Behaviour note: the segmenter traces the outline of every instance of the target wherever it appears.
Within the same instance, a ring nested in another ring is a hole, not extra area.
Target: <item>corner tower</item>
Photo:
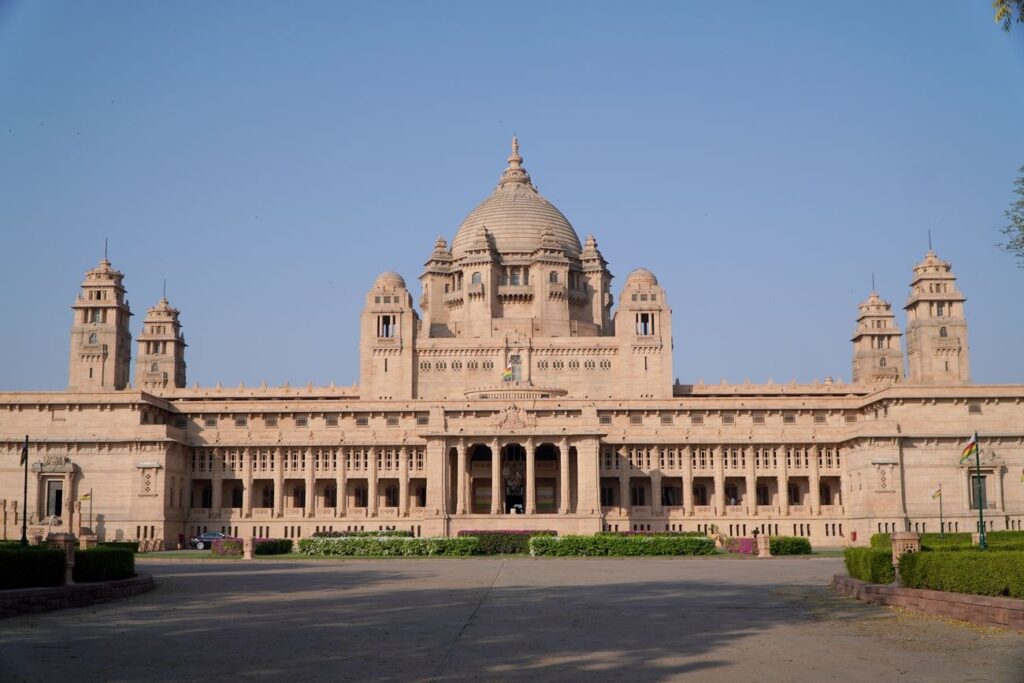
[[[135,373],[135,386],[139,389],[149,389],[182,388],[186,386],[186,366],[184,356],[185,340],[181,332],[178,309],[171,307],[167,299],[163,297],[157,305],[148,309],[139,339]]]
[[[959,290],[949,262],[943,261],[930,249],[924,260],[915,266],[910,296],[905,306],[907,313],[907,346],[909,379],[916,383],[956,384],[970,382],[968,339],[964,307],[966,298]]]
[[[896,323],[891,304],[879,297],[878,293],[873,291],[867,299],[858,306],[857,328],[852,339],[854,349],[852,378],[854,383],[867,384],[884,384],[900,382],[904,379],[902,353],[900,349],[900,331]]]
[[[129,330],[130,309],[125,297],[122,273],[112,268],[110,263],[105,257],[98,266],[88,271],[76,301],[72,308],[74,313],[70,344],[68,389],[74,391],[123,390],[129,383],[131,357],[130,352],[131,336]]]
[[[402,277],[396,273],[388,271],[378,276],[366,297],[360,323],[360,397],[366,400],[407,400],[413,398],[413,354],[416,332],[420,322],[412,304],[412,298]]]

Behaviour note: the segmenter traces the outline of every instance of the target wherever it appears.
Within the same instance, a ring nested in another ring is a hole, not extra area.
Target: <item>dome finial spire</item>
[[[522,165],[523,160],[519,152],[519,143],[518,138],[515,134],[512,139],[511,153],[507,160],[508,164],[499,181],[498,189],[511,185],[513,186],[518,185],[533,188],[529,175]]]

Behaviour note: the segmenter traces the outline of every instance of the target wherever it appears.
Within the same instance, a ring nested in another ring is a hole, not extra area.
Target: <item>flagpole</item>
[[[940,539],[944,539],[944,530],[943,509],[943,505],[941,484],[940,482],[939,487],[939,502],[940,524]]]
[[[986,501],[983,498],[983,480],[981,476],[980,461],[980,446],[976,430],[974,434],[976,462],[976,481],[977,493],[976,498],[978,503],[979,517],[979,546],[981,550],[987,550],[987,536],[985,530],[983,514],[983,508]]]
[[[23,493],[22,518],[22,533],[20,542],[23,547],[28,545],[27,532],[27,490],[28,468],[28,450],[29,438],[26,434],[22,455],[22,462],[24,466]]]
[[[90,533],[95,535],[93,528],[93,491],[90,487],[89,494],[89,500],[90,504],[89,509],[89,527]]]

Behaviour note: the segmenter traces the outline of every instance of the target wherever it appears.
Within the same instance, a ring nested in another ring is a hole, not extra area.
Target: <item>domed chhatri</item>
[[[658,283],[656,276],[650,271],[644,268],[637,268],[630,273],[626,280],[627,284],[636,284],[657,285]]]
[[[461,225],[452,241],[452,256],[457,259],[465,255],[480,229],[485,229],[493,241],[494,248],[501,254],[531,254],[540,246],[545,232],[570,257],[579,257],[581,250],[580,239],[566,217],[537,191],[522,163],[517,138],[514,137],[508,163],[493,193],[470,213]]]
[[[382,273],[375,279],[375,288],[405,288],[406,284],[404,278],[398,273],[391,271],[387,271]]]

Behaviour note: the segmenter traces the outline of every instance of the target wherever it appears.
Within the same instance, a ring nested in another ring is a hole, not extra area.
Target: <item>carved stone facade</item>
[[[991,529],[1021,529],[1024,514],[1024,386],[970,384],[965,307],[950,265],[931,252],[915,267],[907,309],[907,374],[893,308],[874,292],[859,308],[853,343],[853,383],[684,385],[672,380],[672,309],[654,273],[634,269],[613,300],[612,275],[593,235],[581,241],[567,219],[533,187],[516,143],[494,192],[468,216],[451,240],[437,239],[421,273],[418,309],[402,275],[386,271],[369,288],[360,322],[360,377],[357,387],[187,387],[180,315],[165,298],[148,311],[139,340],[134,389],[128,383],[130,338],[123,276],[105,260],[88,274],[74,306],[68,392],[0,393],[0,516],[7,539],[21,535],[19,455],[25,434],[30,436],[29,518],[34,529],[92,527],[100,539],[130,538],[171,547],[199,530],[220,530],[243,536],[303,537],[320,530],[403,528],[422,535],[450,535],[465,529],[532,528],[584,533],[602,530],[717,530],[730,536],[802,534],[820,546],[862,543],[875,531],[939,531],[938,505],[930,494],[942,484],[947,531],[975,531],[979,505]],[[982,480],[957,462],[961,444],[976,430],[982,439]]]

